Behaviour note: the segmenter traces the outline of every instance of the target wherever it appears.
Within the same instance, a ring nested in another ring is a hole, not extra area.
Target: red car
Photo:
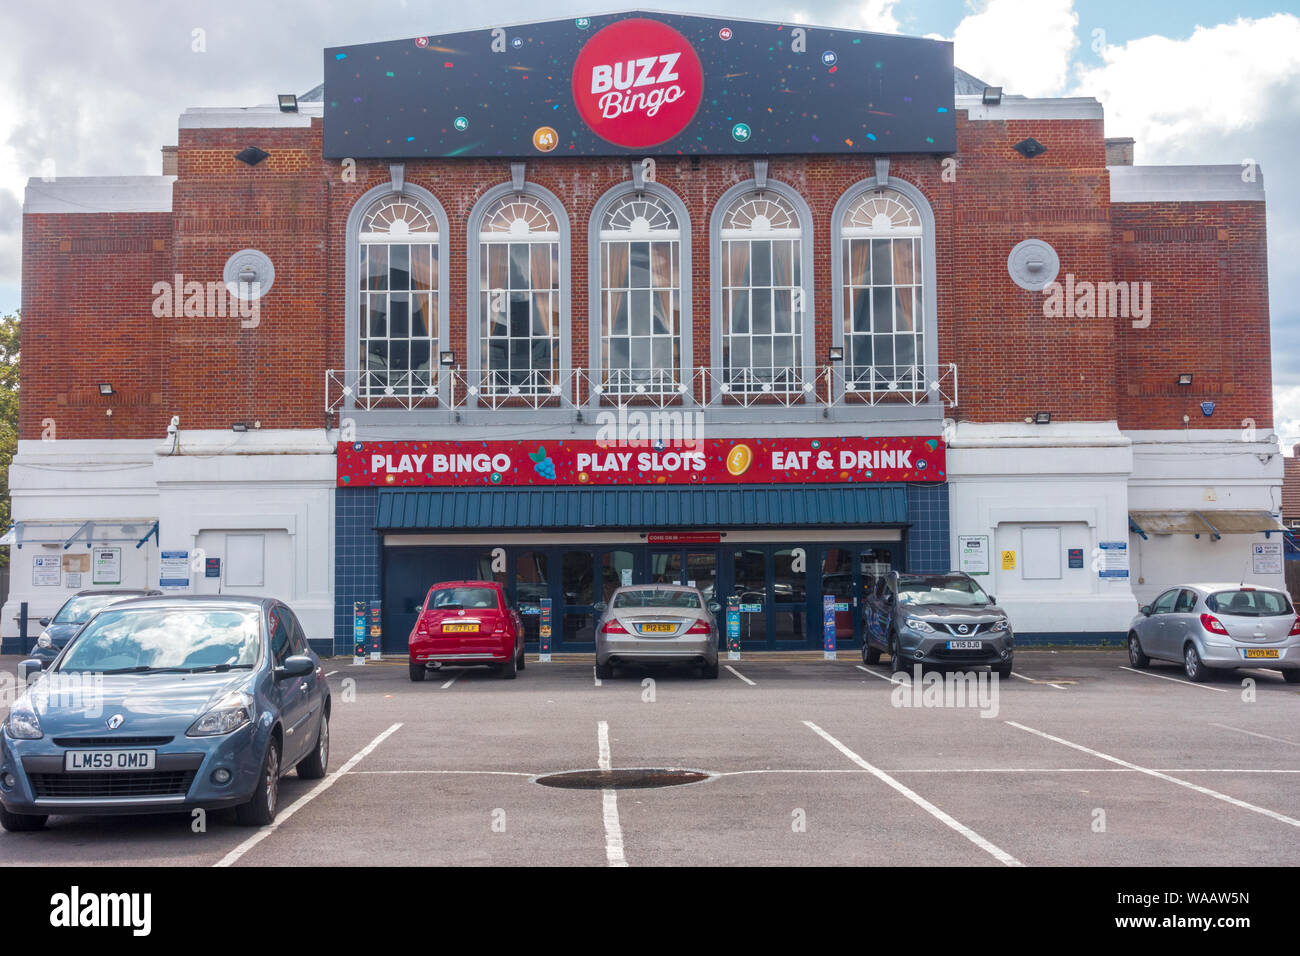
[[[450,664],[482,664],[496,666],[504,678],[513,679],[525,666],[523,621],[518,612],[510,606],[501,585],[494,582],[470,580],[438,583],[431,587],[408,641],[410,676],[411,681],[424,681],[429,665]]]

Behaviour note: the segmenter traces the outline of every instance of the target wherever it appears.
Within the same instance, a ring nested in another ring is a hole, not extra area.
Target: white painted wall
[[[960,423],[949,433],[948,470],[952,553],[956,556],[958,535],[988,535],[992,550],[989,574],[981,581],[1006,610],[1015,630],[1020,633],[1083,632],[1103,634],[1125,631],[1138,606],[1127,580],[1100,578],[1093,569],[1094,551],[1102,541],[1127,540],[1128,481],[1133,463],[1130,444],[1113,422],[1031,425],[1020,423]],[[1024,556],[1025,531],[1059,530],[1060,578],[1035,577],[1036,569],[1026,567]],[[1066,554],[1068,548],[1084,549],[1084,569],[1069,569]],[[1014,568],[1002,568],[1002,551],[1014,552]]]
[[[1130,509],[1134,511],[1257,510],[1280,516],[1283,460],[1275,437],[1249,429],[1132,431],[1127,433],[1133,444],[1134,470],[1130,485]],[[1251,535],[1226,535],[1216,542],[1210,535],[1149,535],[1147,541],[1135,534],[1130,535],[1130,547],[1134,553],[1134,592],[1144,604],[1169,585],[1192,582],[1242,581],[1243,575],[1248,582],[1285,590],[1284,575],[1257,575],[1251,572],[1251,543],[1267,540],[1262,533]]]
[[[160,545],[150,542],[137,552],[133,544],[123,544],[125,582],[157,587],[159,550],[203,550],[224,559],[227,533],[259,533],[266,536],[267,582],[262,589],[239,588],[240,592],[274,594],[291,604],[311,639],[332,640],[334,559],[333,520],[335,457],[324,430],[234,432],[187,431],[182,428],[178,440],[21,442],[10,470],[14,520],[72,522],[135,519],[160,522]],[[31,619],[54,613],[74,589],[31,586],[31,555],[55,552],[30,546],[11,549],[12,581],[10,597],[0,614],[4,637],[16,637],[19,604],[27,600]],[[200,561],[191,572],[189,594],[214,591]],[[28,632],[33,639],[40,631],[33,623]]]

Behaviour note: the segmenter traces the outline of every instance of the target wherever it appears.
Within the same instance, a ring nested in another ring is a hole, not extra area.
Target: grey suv
[[[1014,635],[1006,614],[972,577],[964,573],[918,574],[891,571],[877,579],[865,598],[863,663],[877,664],[883,651],[890,654],[893,672],[903,671],[915,664],[935,666],[956,665],[989,665],[1003,678],[1010,678],[1013,665]]]

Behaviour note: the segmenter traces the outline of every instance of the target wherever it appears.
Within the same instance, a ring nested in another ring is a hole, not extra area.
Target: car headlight
[[[48,631],[44,631],[38,638],[36,642],[36,646],[43,649],[48,649],[52,647],[53,643]]]
[[[1009,629],[1010,625],[1008,620],[1004,619],[998,621],[993,624],[992,629],[994,631],[1005,631]]]
[[[922,620],[915,618],[907,618],[905,622],[907,627],[922,632],[934,632],[935,629],[928,623]]]
[[[43,734],[37,714],[28,701],[24,698],[16,702],[8,716],[5,726],[9,736],[15,739],[33,740],[42,738]]]
[[[243,691],[230,693],[198,718],[187,731],[187,736],[196,737],[226,735],[252,722],[253,704],[252,697]]]

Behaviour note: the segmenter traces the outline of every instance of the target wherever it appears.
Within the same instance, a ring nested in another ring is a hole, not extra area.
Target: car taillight
[[[494,634],[501,634],[507,632],[506,623],[503,617],[498,620],[494,629]]]
[[[601,628],[602,633],[628,633],[626,629],[615,619],[609,619]]]
[[[710,625],[705,620],[696,620],[696,622],[688,629],[686,633],[691,634],[708,634],[712,632]]]
[[[1214,616],[1210,614],[1204,613],[1201,616],[1201,621],[1204,628],[1213,633],[1227,635],[1228,632],[1224,625]]]
[[[419,618],[417,625],[417,634],[421,636],[428,636],[428,622],[423,618]]]
[[[1289,632],[1288,636],[1300,636],[1300,617],[1297,617],[1293,623]]]

